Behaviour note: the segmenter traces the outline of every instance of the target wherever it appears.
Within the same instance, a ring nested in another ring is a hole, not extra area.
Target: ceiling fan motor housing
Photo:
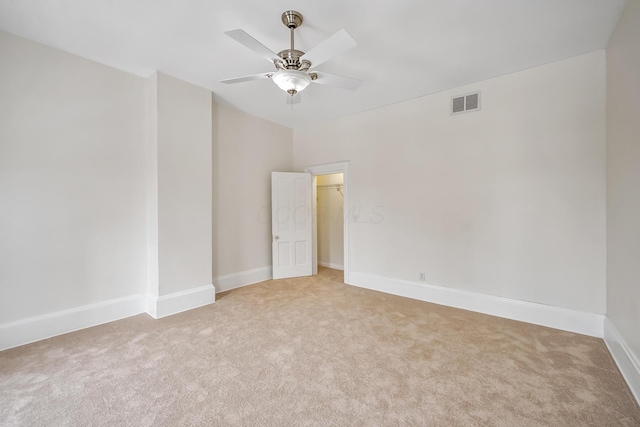
[[[278,53],[278,56],[283,59],[281,64],[276,64],[276,68],[291,70],[306,71],[311,67],[311,63],[304,58],[301,62],[300,57],[305,54],[303,51],[295,49],[286,49]]]
[[[278,55],[283,61],[284,68],[289,69],[293,69],[300,70],[304,62],[309,65],[305,69],[308,69],[310,65],[311,65],[309,61],[300,61],[300,57],[306,53],[299,50],[293,49],[287,49],[278,53]]]

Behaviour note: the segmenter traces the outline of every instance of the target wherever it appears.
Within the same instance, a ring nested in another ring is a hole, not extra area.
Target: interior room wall
[[[145,83],[143,79],[0,31],[0,324],[105,301],[145,293],[145,248]]]
[[[210,91],[164,74],[157,72],[157,170],[158,192],[158,248],[159,296],[212,284],[212,96]]]
[[[296,130],[294,134],[294,168],[350,159],[352,180],[351,231],[351,271],[418,282],[420,272],[427,273],[424,283],[594,313],[605,313],[605,51],[600,51],[531,69]],[[482,90],[481,111],[450,116],[451,96]]]
[[[216,284],[216,290],[269,278],[271,274],[271,171],[292,172],[292,145],[293,133],[291,129],[255,117],[238,110],[217,99],[213,109],[214,136],[213,141],[213,203],[215,207],[213,217],[213,275],[224,282]],[[222,280],[225,276],[246,274],[257,269],[259,274],[234,281]]]
[[[629,1],[607,48],[607,261],[607,315],[632,353],[636,364],[637,375],[640,375],[640,292],[640,79],[640,1]],[[640,387],[640,376],[635,384]]]
[[[317,231],[318,253],[318,264],[321,266],[343,270],[344,258],[344,225],[343,212],[344,200],[343,195],[334,188],[318,188],[317,195]],[[339,174],[321,175],[317,176],[317,186],[343,184],[343,176],[340,172]]]

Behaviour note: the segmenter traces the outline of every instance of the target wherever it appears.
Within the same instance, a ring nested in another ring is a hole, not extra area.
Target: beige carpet
[[[264,282],[221,294],[216,304],[159,320],[142,315],[0,352],[0,426],[31,426],[272,425],[276,426],[331,425],[538,426],[640,426],[640,410],[615,365],[602,340],[369,291],[341,284],[341,272],[323,269],[318,277]]]

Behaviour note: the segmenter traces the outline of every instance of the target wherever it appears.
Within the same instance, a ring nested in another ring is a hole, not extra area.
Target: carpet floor
[[[316,277],[268,281],[220,294],[215,304],[157,320],[141,315],[0,352],[0,426],[187,426],[191,425],[358,426],[432,425],[439,426],[640,426],[640,409],[601,339],[585,336],[403,298],[344,285],[339,270],[322,269]]]

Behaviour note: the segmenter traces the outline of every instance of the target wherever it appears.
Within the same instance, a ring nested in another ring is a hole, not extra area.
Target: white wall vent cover
[[[473,93],[452,97],[451,102],[451,108],[450,110],[451,114],[456,114],[473,111],[480,111],[480,91]]]

